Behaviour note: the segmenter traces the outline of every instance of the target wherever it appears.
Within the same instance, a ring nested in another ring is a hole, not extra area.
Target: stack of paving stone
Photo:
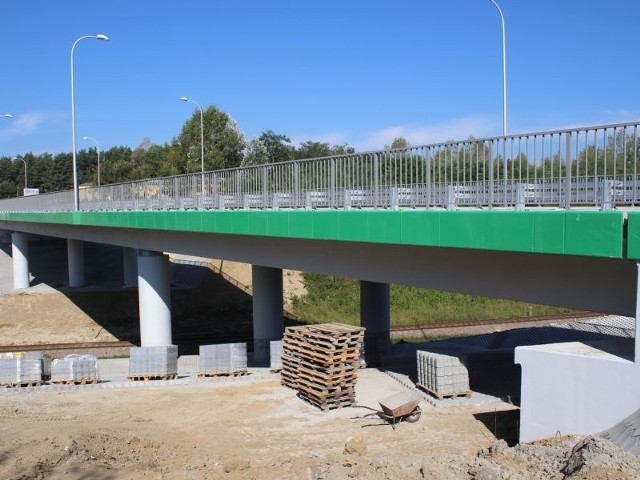
[[[465,358],[463,357],[442,354],[418,350],[417,354],[418,386],[440,400],[446,397],[470,396],[469,376]]]
[[[208,345],[201,345],[199,348],[199,371],[198,376],[206,376],[243,375],[247,374],[247,343],[228,343],[230,344]]]
[[[300,397],[325,411],[355,404],[355,389],[361,346],[364,335],[364,328],[332,323],[309,326],[287,327],[283,338],[281,379],[283,385],[297,390]]]
[[[281,339],[276,341],[270,341],[270,372],[278,372],[282,370],[282,349],[283,343]]]
[[[130,351],[129,368],[129,380],[168,380],[177,378],[177,369],[178,349],[176,345],[163,346],[131,347]]]
[[[99,380],[99,370],[97,360],[95,356],[86,354],[87,355],[68,355],[61,359],[54,359],[51,363],[51,376],[50,383],[74,384],[97,383]]]
[[[40,384],[42,380],[42,367],[43,365],[42,358],[38,359],[12,358],[2,358],[0,361],[0,385],[7,386],[36,385]]]

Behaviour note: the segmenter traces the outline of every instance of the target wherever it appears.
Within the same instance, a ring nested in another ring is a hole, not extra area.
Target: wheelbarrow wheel
[[[413,423],[417,422],[420,418],[422,413],[420,408],[416,406],[416,409],[408,415],[405,419],[408,423]]]

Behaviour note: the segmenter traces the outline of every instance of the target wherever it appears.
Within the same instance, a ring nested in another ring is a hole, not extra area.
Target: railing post
[[[571,143],[571,131],[566,133],[565,170],[565,197],[564,208],[568,210],[571,208]]]
[[[336,183],[336,170],[335,159],[331,157],[330,164],[330,178],[329,201],[329,208],[337,208],[336,201],[336,192],[337,188]]]
[[[379,194],[380,190],[379,158],[378,154],[373,154],[373,186],[372,184],[374,199],[373,197],[374,208],[379,208],[380,204]]]
[[[398,210],[399,208],[398,188],[399,187],[395,186],[390,188],[390,209],[393,210]]]
[[[456,208],[457,204],[456,193],[455,186],[451,185],[447,185],[446,195],[446,199],[445,208],[448,210],[453,210]]]
[[[426,173],[426,189],[425,193],[426,197],[426,207],[428,210],[431,206],[431,194],[432,190],[431,179],[431,165],[430,150],[427,146],[425,161]]]
[[[614,205],[614,181],[607,179],[603,179],[603,186],[601,190],[601,211],[609,211],[613,209]],[[598,182],[595,182],[597,189]]]
[[[293,195],[294,195],[292,208],[297,208],[301,207],[300,194],[300,168],[298,162],[293,163],[294,186],[294,190]]]
[[[235,207],[237,208],[241,208],[242,204],[242,196],[241,173],[242,173],[238,168],[235,172],[236,182],[236,194],[234,195],[235,199]]]
[[[268,206],[268,168],[266,165],[262,167],[262,209],[266,209]]]
[[[488,208],[492,210],[494,203],[494,164],[493,151],[494,141],[492,140],[490,141],[489,158],[489,173],[488,177],[489,187],[489,197]],[[484,141],[483,143],[483,149],[484,147]]]
[[[524,210],[526,199],[525,201],[526,189],[526,184],[520,183],[516,183],[516,199],[515,210],[520,211]]]

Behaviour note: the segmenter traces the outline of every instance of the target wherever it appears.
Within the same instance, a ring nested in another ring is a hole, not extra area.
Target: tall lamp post
[[[74,199],[74,211],[79,211],[79,205],[78,176],[77,168],[76,151],[75,124],[75,110],[74,87],[74,51],[76,46],[81,40],[88,39],[94,39],[102,41],[109,41],[109,37],[103,34],[99,34],[97,35],[88,35],[79,37],[72,45],[70,57],[71,73],[71,108],[72,130],[72,159],[73,177]]]
[[[27,164],[25,160],[21,158],[17,157],[14,157],[15,160],[21,160],[24,165],[24,187],[25,189],[28,188],[27,183],[27,178],[28,180],[27,173]]]
[[[200,112],[201,126],[201,174],[202,194],[204,197],[205,191],[204,164],[204,136],[203,111],[200,105],[195,101],[189,98],[185,97],[180,97],[180,100],[184,102],[190,102],[195,104],[198,108]]]
[[[1,116],[4,118],[13,118],[13,115],[9,113],[6,113]]]
[[[100,145],[97,139],[94,138],[89,136],[85,136],[84,135],[83,140],[91,140],[95,142],[97,150],[97,154],[98,180],[98,186],[102,185],[101,184],[100,167]]]
[[[503,13],[499,6],[495,0],[490,0],[496,8],[500,16],[501,21],[502,33],[502,53],[503,75],[503,136],[506,137],[507,135],[507,91],[506,68],[506,45],[505,22]]]

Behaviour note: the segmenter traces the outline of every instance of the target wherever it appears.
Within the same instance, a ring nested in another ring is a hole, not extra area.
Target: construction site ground
[[[402,422],[394,429],[377,417],[363,417],[371,411],[356,406],[324,412],[300,399],[294,390],[280,386],[279,376],[265,368],[250,368],[251,375],[242,377],[196,378],[192,356],[181,356],[178,380],[141,382],[127,381],[127,358],[100,360],[102,381],[95,385],[53,385],[0,389],[0,478],[7,479],[258,479],[480,479],[604,479],[621,480],[640,478],[640,459],[601,439],[587,439],[572,455],[572,449],[581,438],[560,436],[534,445],[508,446],[501,438],[512,440],[517,428],[517,407],[501,401],[435,407],[422,401],[423,416],[416,424]],[[6,285],[11,278],[11,264],[6,247],[0,254],[0,344],[57,343],[135,337],[137,322],[126,302],[135,302],[135,293],[126,289],[112,295],[107,288],[89,288],[70,293],[52,278],[54,269],[40,271],[40,281],[26,291],[14,291]],[[226,290],[225,303],[194,305],[196,299],[212,298],[211,292],[228,288],[218,275],[206,275],[198,288],[183,288],[172,299],[173,306],[182,305],[189,311],[175,314],[182,329],[196,328],[217,331],[225,314],[232,332],[247,328],[249,302],[243,289]],[[356,390],[356,403],[377,409],[379,401],[406,388],[384,371],[370,368],[360,370]]]

